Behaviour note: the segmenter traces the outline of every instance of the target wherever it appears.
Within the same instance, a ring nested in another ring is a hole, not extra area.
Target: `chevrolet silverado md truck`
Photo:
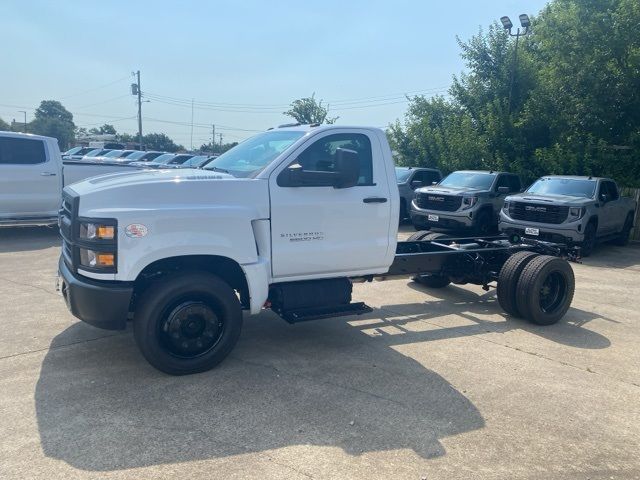
[[[56,138],[21,133],[0,131],[0,226],[33,225],[54,225],[57,220],[63,187],[86,178],[116,171],[122,171],[122,166],[76,161],[63,161]]]
[[[487,285],[496,281],[500,305],[509,313],[543,325],[557,322],[569,308],[574,292],[574,276],[569,262],[557,256],[572,255],[560,246],[545,242],[491,237],[444,239],[428,232],[417,232],[406,242],[397,242],[399,195],[391,152],[383,131],[373,128],[304,125],[273,129],[249,139],[207,164],[205,169],[154,170],[112,174],[90,179],[65,188],[59,222],[63,243],[59,266],[61,292],[72,314],[90,324],[104,329],[123,329],[131,318],[135,340],[146,359],[159,370],[175,375],[206,371],[224,359],[238,341],[244,310],[253,315],[269,307],[290,323],[371,311],[363,302],[352,302],[352,284],[408,275],[430,288],[444,287],[450,283]]]

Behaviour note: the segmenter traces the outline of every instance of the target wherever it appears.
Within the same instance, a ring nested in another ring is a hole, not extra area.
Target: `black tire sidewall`
[[[242,325],[242,313],[240,304],[234,292],[228,284],[215,275],[205,273],[196,272],[178,274],[158,280],[145,291],[137,306],[133,324],[135,340],[143,355],[151,365],[163,372],[174,375],[181,375],[201,372],[211,369],[225,358],[237,343]],[[179,299],[186,300],[190,295],[200,299],[204,298],[224,320],[224,331],[218,343],[209,351],[197,357],[187,359],[176,357],[164,349],[157,334],[158,323],[168,307]]]
[[[584,239],[582,243],[581,254],[584,258],[590,256],[594,249],[596,244],[596,235],[597,233],[595,224],[592,222],[587,225],[585,229]]]

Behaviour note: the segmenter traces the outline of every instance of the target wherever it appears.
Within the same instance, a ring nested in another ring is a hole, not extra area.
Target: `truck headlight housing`
[[[115,252],[102,252],[84,248],[80,248],[80,263],[82,266],[96,269],[103,268],[111,269],[115,267]]]
[[[463,197],[462,203],[462,207],[463,209],[467,209],[471,208],[477,203],[478,199],[478,197],[474,196],[469,196],[467,197]]]
[[[586,212],[586,208],[584,207],[570,207],[569,210],[569,219],[572,220],[576,220],[580,219],[584,216]]]
[[[509,201],[505,201],[503,204],[502,209],[504,212],[508,212],[509,211],[509,207],[510,203]]]
[[[109,225],[96,222],[82,222],[80,225],[80,240],[113,240],[115,237],[115,225]]]

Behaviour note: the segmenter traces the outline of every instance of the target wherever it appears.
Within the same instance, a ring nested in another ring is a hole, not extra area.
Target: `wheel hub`
[[[179,304],[165,316],[161,324],[160,332],[161,340],[169,352],[173,355],[184,358],[192,358],[204,354],[214,347],[219,340],[223,332],[223,323],[213,309],[207,303],[200,301],[188,301]]]

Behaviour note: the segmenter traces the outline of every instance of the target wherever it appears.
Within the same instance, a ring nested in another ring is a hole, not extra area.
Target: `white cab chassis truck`
[[[19,226],[56,225],[63,187],[87,178],[117,171],[124,171],[122,166],[67,160],[63,161],[59,150],[57,138],[21,133],[0,131],[0,226]]]
[[[407,276],[430,288],[441,288],[452,283],[473,283],[488,288],[489,282],[497,282],[499,303],[507,313],[541,324],[555,324],[568,310],[574,293],[574,276],[568,261],[557,256],[572,255],[561,246],[536,240],[522,241],[517,237],[444,238],[428,232],[417,232],[405,242],[397,242],[399,195],[391,152],[384,133],[376,128],[332,126],[293,126],[269,130],[246,141],[209,163],[204,170],[146,171],[113,174],[86,180],[64,189],[59,221],[63,244],[59,265],[60,289],[70,311],[83,321],[104,329],[123,329],[131,318],[135,339],[143,355],[155,368],[170,374],[188,374],[208,370],[224,359],[239,339],[244,311],[254,315],[269,307],[290,323],[372,311],[362,302],[352,302],[352,283]]]

